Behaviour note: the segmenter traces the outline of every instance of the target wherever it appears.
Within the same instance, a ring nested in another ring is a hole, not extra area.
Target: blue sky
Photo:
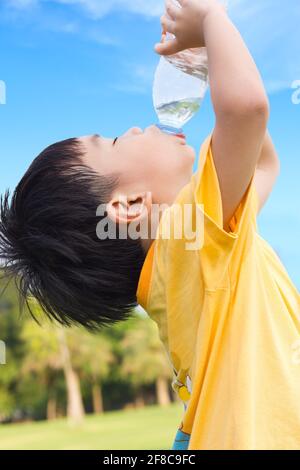
[[[152,102],[152,79],[158,59],[152,47],[160,38],[159,16],[163,13],[164,0],[0,0],[0,80],[5,81],[7,88],[7,104],[0,107],[0,192],[9,187],[13,188],[35,156],[48,144],[68,137],[93,133],[114,137],[135,125],[145,127],[157,121]],[[259,219],[260,232],[276,250],[299,289],[300,285],[300,251],[298,245],[300,238],[300,183],[300,105],[292,104],[292,83],[300,78],[300,0],[289,0],[283,4],[281,0],[229,0],[230,15],[241,32],[260,70],[270,98],[271,114],[269,128],[280,156],[282,167],[281,175],[270,199]],[[213,128],[214,119],[209,93],[199,113],[186,127],[189,143],[199,150],[202,141]]]

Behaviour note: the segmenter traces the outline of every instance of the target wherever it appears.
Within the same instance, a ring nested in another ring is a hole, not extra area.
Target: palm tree
[[[36,373],[43,382],[48,392],[47,419],[53,419],[56,415],[56,393],[55,382],[58,372],[63,370],[64,374],[67,392],[67,416],[73,422],[77,423],[81,421],[84,415],[84,411],[79,380],[78,376],[72,365],[70,353],[66,339],[64,330],[56,325],[48,324],[41,326],[32,320],[28,320],[25,325],[22,336],[27,348],[25,359],[22,368],[23,375],[30,373]]]
[[[73,366],[80,376],[90,382],[92,390],[93,409],[96,414],[102,413],[104,411],[103,406],[102,387],[101,386],[103,382],[109,375],[111,366],[115,361],[114,354],[112,348],[112,343],[101,333],[96,333],[92,334],[81,328],[74,328],[68,332],[68,342],[71,353],[72,354]]]
[[[68,399],[67,404],[67,414],[71,421],[77,424],[81,423],[85,414],[84,409],[80,385],[79,377],[77,372],[73,366],[71,358],[71,354],[67,340],[66,333],[63,328],[57,329],[57,334],[60,347],[63,368],[66,382]]]
[[[172,374],[172,368],[168,360],[167,355],[159,338],[157,326],[151,319],[137,315],[137,316],[132,322],[132,328],[127,331],[126,335],[121,343],[123,354],[123,358],[121,366],[122,373],[124,377],[129,377],[138,391],[142,385],[146,385],[155,382],[156,386],[156,395],[158,404],[162,406],[170,405],[169,385]],[[137,400],[137,406],[143,406],[143,396],[139,394]]]

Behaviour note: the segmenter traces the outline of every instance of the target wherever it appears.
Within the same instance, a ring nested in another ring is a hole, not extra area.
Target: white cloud
[[[258,65],[269,93],[273,93],[290,88],[290,83],[300,78],[300,56],[298,50],[300,42],[300,0],[290,0],[285,4],[280,0],[229,0],[229,14],[241,32]],[[164,9],[164,0],[2,0],[12,7],[22,9],[29,9],[35,6],[41,6],[52,3],[61,4],[71,7],[75,7],[89,18],[96,21],[113,12],[126,12],[139,15],[149,19],[159,17]],[[103,44],[102,38],[109,38],[104,39],[104,43],[111,43],[115,41],[110,36],[109,32],[101,31],[101,36],[94,39]]]
[[[125,11],[149,17],[153,17],[160,16],[164,9],[164,0],[3,0],[10,6],[16,8],[26,8],[31,7],[34,5],[46,3],[57,3],[66,5],[79,7],[91,17],[95,19],[99,19],[113,11]]]
[[[112,11],[127,11],[133,13],[140,14],[145,16],[154,17],[162,14],[164,7],[164,2],[160,0],[53,0],[59,3],[73,5],[78,5],[85,9],[87,12],[95,18],[98,19],[104,16]]]

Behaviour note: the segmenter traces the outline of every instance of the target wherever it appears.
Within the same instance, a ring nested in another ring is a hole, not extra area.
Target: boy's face
[[[131,128],[114,143],[114,138],[108,138],[97,135],[83,137],[79,140],[84,144],[86,152],[83,158],[85,163],[102,176],[114,174],[119,174],[119,181],[114,196],[128,196],[141,193],[146,191],[151,193],[152,203],[159,204],[172,204],[180,190],[189,182],[192,175],[193,164],[195,159],[195,150],[186,144],[184,139],[163,133],[154,124],[143,131],[139,128]]]

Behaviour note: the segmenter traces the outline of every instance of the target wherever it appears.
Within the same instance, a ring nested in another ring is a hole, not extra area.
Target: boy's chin
[[[188,153],[190,158],[192,162],[193,165],[196,159],[196,153],[195,149],[191,146],[190,145],[186,145],[187,150],[188,148]]]
[[[182,147],[182,151],[180,153],[180,157],[182,160],[183,165],[188,167],[191,167],[192,169],[196,159],[196,154],[195,149],[191,146],[186,144]]]

